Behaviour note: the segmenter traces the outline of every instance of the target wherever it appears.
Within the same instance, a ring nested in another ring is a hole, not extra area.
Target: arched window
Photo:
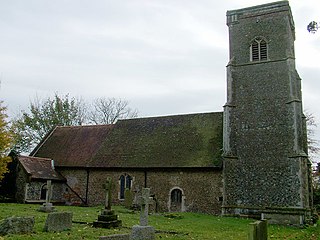
[[[129,175],[127,175],[126,178],[126,183],[125,188],[131,189],[132,179],[133,178]]]
[[[120,188],[120,192],[119,197],[120,199],[124,199],[125,194],[125,190],[126,188],[131,189],[132,181],[132,177],[129,175],[128,175],[124,174],[126,175],[121,175],[119,179]]]
[[[268,54],[267,41],[260,37],[258,37],[254,39],[251,44],[250,49],[251,57],[250,55],[251,61],[263,61],[268,59]]]

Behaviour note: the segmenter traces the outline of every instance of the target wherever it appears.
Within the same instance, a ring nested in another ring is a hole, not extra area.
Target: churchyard
[[[118,217],[122,222],[122,227],[113,229],[97,228],[91,226],[101,212],[104,206],[90,207],[64,206],[56,206],[56,212],[73,212],[73,221],[71,230],[59,232],[45,232],[43,231],[48,213],[38,211],[40,205],[26,204],[0,203],[0,219],[2,220],[8,217],[15,216],[34,216],[35,223],[34,228],[34,233],[23,235],[8,235],[4,237],[0,237],[0,239],[17,240],[22,239],[26,240],[31,239],[35,240],[52,239],[99,239],[99,237],[114,234],[122,234],[131,232],[132,226],[139,224],[140,220],[140,212],[129,210],[123,207],[117,206],[112,207]],[[156,239],[192,239],[207,240],[211,239],[236,240],[246,240],[250,224],[255,221],[251,219],[245,219],[215,216],[196,213],[150,213],[148,220],[148,224],[154,227],[156,231]],[[318,221],[318,226],[301,228],[284,226],[269,225],[268,230],[269,239],[299,239],[320,240],[320,224]]]

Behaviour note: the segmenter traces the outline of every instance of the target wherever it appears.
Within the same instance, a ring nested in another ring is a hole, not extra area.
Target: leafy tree
[[[89,119],[95,124],[113,124],[119,119],[121,119],[134,118],[138,116],[138,111],[135,109],[130,109],[128,101],[120,99],[112,98],[106,98],[102,97],[94,100],[93,104],[93,108],[90,112],[89,115]]]
[[[3,102],[1,100],[0,102],[0,182],[3,178],[5,173],[8,172],[7,165],[11,160],[11,158],[7,156],[11,147],[13,143],[13,139],[12,134],[9,128],[8,123],[6,120],[7,117],[6,112],[6,107],[3,106]]]
[[[30,101],[29,112],[22,111],[22,115],[16,118],[13,122],[12,126],[16,134],[16,150],[19,152],[28,152],[37,144],[41,141],[46,134],[56,126],[60,126],[81,125],[85,123],[86,119],[86,106],[82,99],[70,98],[68,94],[64,96],[60,96],[56,93],[54,97],[41,100],[37,97],[32,103]]]
[[[113,124],[119,119],[132,118],[137,116],[137,110],[130,109],[128,102],[122,99],[108,98],[97,98],[93,103],[93,108],[89,111],[85,102],[81,99],[77,99],[68,95],[60,96],[56,93],[53,98],[48,98],[41,100],[38,98],[30,102],[29,111],[22,111],[21,115],[15,118],[12,123],[12,128],[14,129],[16,140],[15,150],[18,152],[29,152],[33,148],[56,126],[68,126],[81,125],[89,123],[98,124]]]

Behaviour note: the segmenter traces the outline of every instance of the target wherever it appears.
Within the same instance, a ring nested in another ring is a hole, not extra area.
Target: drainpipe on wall
[[[144,188],[147,188],[147,171],[144,171]]]
[[[89,184],[89,176],[90,172],[89,174],[89,169],[87,169],[87,178],[86,185],[86,189],[85,200],[87,206],[88,204],[88,198]]]

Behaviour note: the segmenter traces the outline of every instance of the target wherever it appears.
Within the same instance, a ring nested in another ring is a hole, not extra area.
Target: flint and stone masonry
[[[229,28],[230,47],[229,56],[230,61],[227,66],[227,101],[224,107],[224,132],[223,203],[222,210],[224,215],[261,215],[272,220],[270,222],[284,222],[296,224],[302,224],[310,214],[310,202],[309,161],[307,155],[305,119],[302,111],[301,80],[295,68],[294,42],[295,38],[294,25],[288,1],[280,1],[278,2],[227,12],[227,24]]]

